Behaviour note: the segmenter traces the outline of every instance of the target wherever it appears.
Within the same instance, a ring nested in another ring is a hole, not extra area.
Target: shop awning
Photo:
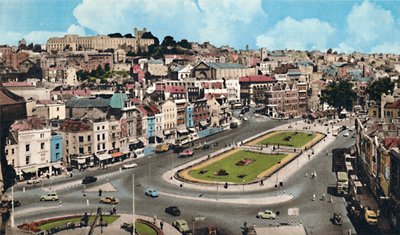
[[[177,130],[180,134],[184,134],[190,132],[186,129],[179,129]]]
[[[107,160],[112,158],[113,157],[109,154],[100,154],[95,156],[101,161]]]
[[[33,168],[22,169],[21,171],[26,174],[35,173],[37,172],[37,168],[33,167]]]
[[[51,166],[56,169],[61,169],[62,168],[61,164],[55,164]]]
[[[113,158],[115,158],[123,156],[124,154],[120,152],[116,152],[111,154]]]
[[[193,132],[197,132],[198,131],[194,128],[188,128],[189,131]]]
[[[78,158],[77,160],[78,164],[82,164],[86,163],[86,159],[84,158]]]
[[[138,138],[140,142],[145,143],[147,142],[145,137],[140,137]]]
[[[200,125],[205,126],[207,126],[207,121],[200,121]]]

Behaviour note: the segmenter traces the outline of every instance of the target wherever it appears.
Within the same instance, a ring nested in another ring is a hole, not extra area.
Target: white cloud
[[[83,27],[78,25],[73,24],[71,25],[70,25],[66,32],[58,31],[32,31],[26,34],[21,33],[12,31],[4,32],[0,31],[0,35],[2,35],[2,37],[0,37],[0,44],[2,44],[17,45],[18,41],[23,38],[27,41],[27,43],[41,44],[46,43],[49,38],[52,37],[61,37],[65,35],[66,34],[74,34],[85,35],[85,31]]]
[[[278,22],[272,29],[257,37],[257,45],[260,47],[266,47],[269,49],[284,49],[311,50],[317,49],[318,50],[322,50],[328,47],[328,42],[335,32],[335,28],[328,23],[312,18],[304,19],[299,21],[287,16],[284,20]]]
[[[371,50],[371,53],[391,53],[400,54],[400,41],[395,41],[397,42],[386,42],[373,47]]]
[[[184,38],[194,41],[209,41],[217,45],[228,44],[236,46],[240,45],[242,38],[246,38],[246,34],[251,33],[250,28],[254,28],[257,22],[256,19],[266,17],[261,5],[261,0],[252,1],[240,0],[223,0],[219,1],[209,0],[188,0],[154,0],[150,1],[132,0],[111,0],[105,1],[99,4],[98,0],[84,0],[74,9],[73,13],[79,24],[100,34],[106,34],[115,32],[119,32],[123,34],[133,32],[133,27],[141,28],[146,27],[162,40],[163,36],[173,34],[177,40]],[[247,40],[256,35],[247,35]]]
[[[358,50],[365,51],[370,49],[368,48],[378,48],[377,45],[383,44],[387,44],[390,42],[398,41],[400,33],[399,29],[400,25],[394,18],[391,11],[383,9],[382,7],[368,1],[365,1],[359,5],[355,4],[347,17],[347,34],[345,43],[350,44]]]
[[[336,51],[340,53],[342,52],[345,53],[351,53],[355,51],[356,50],[352,47],[348,45],[344,42],[341,42],[338,47],[333,49],[333,51]]]

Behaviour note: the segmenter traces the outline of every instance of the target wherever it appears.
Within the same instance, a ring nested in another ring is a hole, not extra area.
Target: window
[[[56,160],[59,160],[60,158],[60,153],[56,153]]]
[[[102,134],[102,139],[105,140],[105,133]]]
[[[14,154],[14,149],[11,149],[11,154]]]
[[[97,147],[97,151],[101,150],[100,149],[100,144],[98,144]]]
[[[90,142],[91,140],[91,136],[89,136],[91,135],[87,136],[88,141]]]
[[[45,144],[44,143],[41,143],[41,148],[43,151]]]
[[[30,156],[26,156],[26,165],[29,165],[30,163]]]
[[[80,143],[84,142],[83,136],[79,136],[79,141]]]
[[[59,107],[57,107],[57,111],[59,111]]]
[[[97,141],[100,141],[100,134],[98,134],[97,137]]]
[[[25,148],[27,153],[28,152],[30,151],[30,145],[28,144],[26,144]]]
[[[103,149],[106,149],[105,144],[104,142],[103,145]]]
[[[44,134],[42,132],[40,135],[40,138],[44,138]]]
[[[103,131],[105,128],[105,126],[102,126]]]
[[[79,148],[79,153],[82,154],[84,154],[84,148],[82,147]]]
[[[98,125],[97,130],[100,130],[100,127]]]
[[[91,150],[91,146],[88,146],[88,152],[91,153],[92,151]]]
[[[60,144],[58,143],[56,143],[55,148],[55,149],[59,149],[60,148]]]
[[[5,152],[6,155],[8,155],[8,149],[6,149]]]

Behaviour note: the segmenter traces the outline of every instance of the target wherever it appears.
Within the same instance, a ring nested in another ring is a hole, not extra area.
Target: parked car
[[[87,176],[82,180],[82,184],[87,184],[92,183],[97,181],[97,178],[93,176]]]
[[[158,197],[158,195],[159,195],[157,190],[152,188],[147,188],[145,192],[145,195],[149,196],[155,198],[153,197]]]
[[[41,196],[40,201],[55,201],[59,200],[59,197],[57,193],[55,193],[51,192],[53,193],[49,193],[45,195],[43,195]]]
[[[28,180],[27,179],[27,184],[34,184],[32,185],[40,184],[42,181],[42,179],[34,177],[32,178]]]
[[[190,230],[188,225],[186,221],[184,220],[177,220],[173,222],[172,225],[174,227],[180,232],[183,233],[189,232]]]
[[[125,164],[124,164],[122,168],[125,169],[136,168],[138,165],[135,163],[127,163]]]
[[[170,206],[170,207],[165,208],[165,212],[171,215],[176,216],[180,216],[180,209],[178,207],[174,206]]]
[[[343,133],[343,137],[349,137],[349,131],[348,133],[347,131]]]
[[[210,144],[206,143],[204,143],[202,147],[202,149],[205,149],[203,150],[208,149],[210,148]]]
[[[193,150],[189,149],[190,150],[186,150],[180,153],[179,156],[180,157],[190,157],[194,155],[194,154]]]
[[[161,145],[157,145],[155,151],[157,153],[167,152],[169,149],[169,145],[167,144],[159,144]]]
[[[258,212],[257,217],[257,218],[264,219],[276,219],[276,214],[270,210],[264,210],[266,211]]]
[[[11,209],[12,207],[12,201],[2,201],[1,204],[2,202],[2,207],[6,207]],[[14,209],[15,207],[19,207],[21,206],[21,202],[17,200],[14,200]]]
[[[118,204],[119,202],[119,200],[118,199],[114,197],[108,197],[110,196],[106,197],[100,199],[100,203],[109,204]]]
[[[377,219],[377,213],[376,215],[375,211],[371,210],[366,210],[364,215],[366,223],[370,225],[377,225],[378,220]]]

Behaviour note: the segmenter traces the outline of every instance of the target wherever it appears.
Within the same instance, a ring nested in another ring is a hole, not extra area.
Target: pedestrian
[[[315,196],[316,198],[315,194],[313,194],[312,199],[312,201],[315,201]]]
[[[323,192],[321,200],[324,201],[325,201],[325,194]]]
[[[310,161],[310,154],[308,154],[308,158]]]
[[[253,230],[255,230],[256,226],[256,225],[253,221]]]
[[[113,206],[112,211],[114,216],[115,214],[116,216],[116,209],[114,205]]]
[[[101,187],[98,191],[99,196],[101,197],[102,195],[102,191]]]
[[[264,185],[262,178],[260,182],[261,186],[265,186]]]
[[[160,227],[162,231],[163,229],[163,225],[164,225],[163,221],[160,221]]]

